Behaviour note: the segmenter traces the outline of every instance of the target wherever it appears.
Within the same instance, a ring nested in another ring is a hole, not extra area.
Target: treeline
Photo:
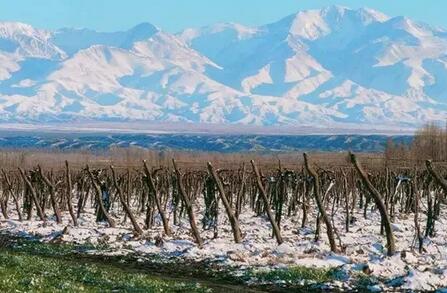
[[[388,140],[384,154],[385,162],[387,165],[405,164],[410,166],[423,164],[427,160],[431,160],[435,162],[447,162],[447,123],[445,128],[433,123],[431,123],[426,125],[415,133],[414,139],[410,145],[399,144],[395,144],[392,139]]]

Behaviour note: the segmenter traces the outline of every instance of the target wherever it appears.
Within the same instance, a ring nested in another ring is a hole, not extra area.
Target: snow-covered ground
[[[267,218],[257,217],[250,211],[244,211],[240,217],[241,229],[245,238],[241,244],[234,243],[229,223],[223,210],[219,217],[219,234],[217,239],[212,239],[213,232],[200,230],[205,243],[202,249],[196,246],[190,233],[188,221],[184,218],[179,226],[172,225],[172,214],[170,221],[174,234],[170,237],[164,236],[161,223],[158,218],[153,229],[146,231],[142,237],[136,238],[132,234],[130,222],[123,223],[123,217],[117,217],[117,228],[108,228],[106,224],[96,224],[93,209],[81,215],[78,227],[71,227],[69,214],[65,214],[63,224],[57,224],[52,217],[45,224],[38,220],[18,222],[11,207],[11,219],[7,220],[2,219],[0,223],[0,231],[22,236],[36,236],[43,241],[53,241],[57,239],[64,242],[77,243],[106,244],[108,248],[104,253],[121,254],[136,252],[143,254],[155,254],[167,257],[177,257],[190,261],[199,261],[206,260],[217,261],[220,265],[240,270],[256,268],[262,270],[300,266],[322,268],[337,268],[347,273],[346,282],[335,281],[334,285],[349,289],[350,280],[365,271],[371,278],[379,280],[378,285],[368,287],[372,290],[388,289],[395,285],[402,289],[425,290],[433,290],[447,287],[447,233],[444,228],[447,223],[446,213],[442,214],[436,225],[436,237],[424,240],[425,253],[419,254],[416,247],[413,215],[398,215],[393,225],[398,253],[391,257],[386,257],[385,237],[380,235],[380,217],[377,211],[368,211],[367,220],[363,218],[362,211],[358,210],[353,215],[356,219],[350,228],[349,234],[344,231],[344,214],[341,209],[336,212],[334,220],[344,251],[338,255],[330,252],[323,224],[320,241],[314,242],[315,222],[313,212],[306,228],[300,228],[301,214],[285,218],[281,224],[281,232],[285,242],[278,246],[272,235],[271,227]],[[422,230],[425,226],[425,216],[422,214],[420,221]],[[197,210],[198,216],[197,221],[200,227],[201,214]],[[143,227],[144,219],[142,215],[138,220]],[[61,233],[67,225],[66,234]]]

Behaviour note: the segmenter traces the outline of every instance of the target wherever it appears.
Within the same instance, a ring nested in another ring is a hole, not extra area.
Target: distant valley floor
[[[21,132],[8,132],[2,131],[0,135],[0,148],[7,149],[45,149],[68,150],[105,150],[116,147],[126,148],[133,147],[160,150],[194,151],[203,152],[233,153],[240,152],[262,152],[266,153],[274,152],[312,151],[337,152],[351,150],[357,152],[379,152],[383,151],[388,140],[392,139],[394,143],[410,144],[414,136],[408,135],[356,135],[352,134],[320,135],[241,135],[221,134],[217,135],[205,134],[133,134],[79,133],[33,132],[29,131]]]

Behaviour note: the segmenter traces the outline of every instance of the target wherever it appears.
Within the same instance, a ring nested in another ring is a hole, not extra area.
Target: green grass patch
[[[379,284],[379,280],[376,277],[367,275],[363,273],[359,273],[353,276],[354,280],[355,288],[357,288],[360,290],[366,290],[369,288],[367,287],[373,286],[377,284]]]
[[[266,282],[273,283],[278,281],[282,281],[290,283],[297,283],[302,281],[306,281],[320,284],[328,282],[336,278],[337,269],[310,268],[301,266],[296,266],[294,267],[284,268],[271,270],[267,271],[254,271],[250,273],[250,277],[254,277],[261,281]]]
[[[84,252],[90,250],[94,250],[99,252],[107,249],[107,247],[99,245],[97,246],[90,244],[82,244],[60,243],[56,244],[48,243],[43,243],[38,241],[22,239],[18,239],[14,244],[9,246],[10,249],[20,252],[24,252],[35,255],[48,256],[68,256],[74,253]]]
[[[49,258],[39,255],[31,255],[15,251],[10,251],[0,250],[0,292],[207,292],[208,290],[199,286],[194,283],[178,282],[161,280],[144,274],[128,272],[111,266],[86,263],[78,263],[61,259]]]

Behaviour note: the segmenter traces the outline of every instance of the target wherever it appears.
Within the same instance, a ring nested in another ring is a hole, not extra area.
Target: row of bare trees
[[[218,219],[221,210],[231,227],[235,244],[244,240],[244,232],[240,222],[240,215],[251,211],[258,216],[266,216],[272,228],[272,235],[279,244],[283,243],[282,222],[283,218],[294,218],[298,224],[297,228],[309,226],[311,216],[315,217],[315,240],[320,239],[323,224],[331,250],[337,252],[344,250],[340,235],[343,229],[347,232],[355,219],[355,211],[362,211],[364,218],[373,210],[378,210],[381,220],[377,225],[387,242],[388,255],[392,255],[396,250],[392,224],[398,214],[414,214],[415,236],[419,250],[423,252],[423,239],[434,235],[436,221],[439,217],[442,204],[446,202],[447,183],[443,176],[444,170],[430,161],[426,161],[426,167],[402,169],[364,168],[355,154],[350,153],[348,158],[352,166],[328,168],[316,165],[306,153],[303,157],[304,164],[296,170],[284,168],[279,160],[275,168],[261,169],[253,159],[249,170],[243,163],[233,168],[218,169],[219,162],[204,164],[202,169],[181,169],[173,159],[170,167],[152,165],[147,161],[142,161],[139,168],[132,167],[126,168],[110,166],[98,169],[87,166],[73,171],[67,161],[63,169],[45,170],[39,166],[30,170],[3,170],[0,182],[0,209],[4,218],[10,218],[14,209],[18,221],[35,219],[32,213],[36,212],[38,220],[47,221],[51,216],[58,224],[63,222],[63,212],[67,211],[72,225],[76,226],[87,208],[94,208],[98,222],[105,222],[111,227],[115,227],[120,220],[138,235],[155,226],[159,218],[165,235],[172,236],[174,226],[184,219],[189,222],[192,235],[198,246],[202,246],[204,242],[203,230],[214,229],[214,237],[219,237]],[[344,217],[344,227],[337,227],[336,216],[342,209]],[[427,215],[423,225],[421,214]],[[202,228],[198,220],[199,214],[202,219]]]
[[[432,160],[436,162],[447,162],[447,123],[444,128],[434,123],[430,123],[415,132],[412,142],[409,144],[394,144],[392,137],[388,141],[385,149],[384,156],[385,162],[392,165],[393,161],[399,164],[405,163],[411,166],[415,164],[423,165],[426,160]]]

